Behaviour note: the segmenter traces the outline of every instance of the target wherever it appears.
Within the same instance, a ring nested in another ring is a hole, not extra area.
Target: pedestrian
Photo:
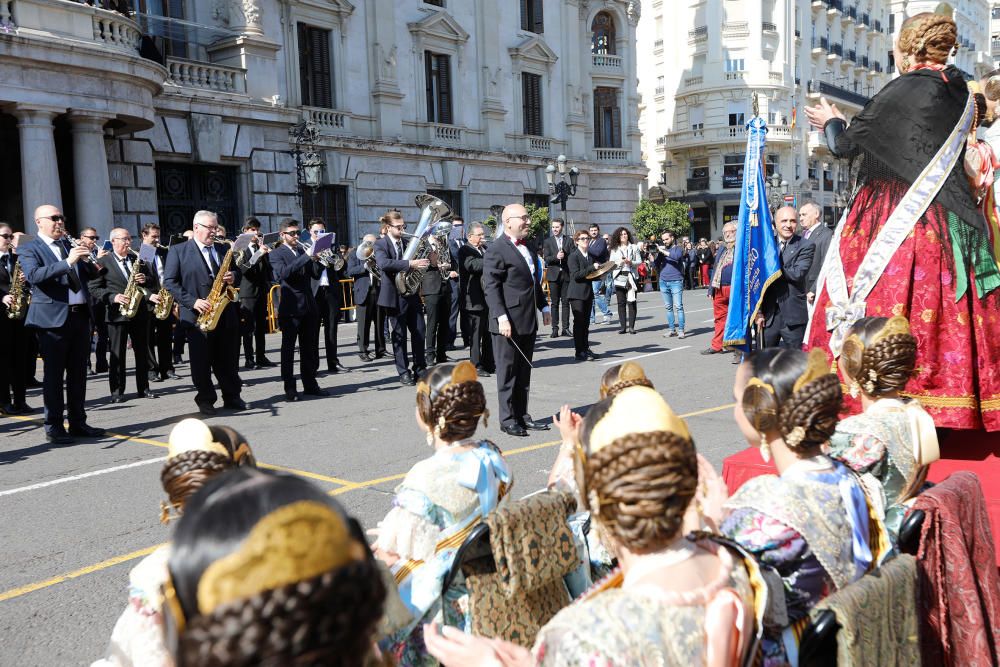
[[[713,310],[714,334],[709,348],[700,353],[704,355],[716,354],[723,352],[723,339],[729,304],[737,228],[737,224],[731,220],[723,225],[723,234],[724,242],[713,261],[714,267],[708,286],[708,297],[712,300]]]
[[[655,266],[659,276],[659,287],[664,304],[666,315],[667,332],[663,336],[685,338],[685,316],[683,306],[683,272],[684,250],[675,243],[675,235],[669,231],[663,231],[660,236],[662,245],[657,245],[657,254],[655,260]]]
[[[610,275],[606,273],[603,277],[592,281],[592,287],[595,297],[594,313],[590,323],[599,323],[610,322],[612,318],[607,296],[608,286],[611,282]],[[588,247],[588,254],[592,263],[599,265],[609,261],[609,251],[607,241],[601,236],[600,229],[596,223],[589,226],[590,241]],[[604,317],[603,321],[597,321],[596,315],[598,309]]]
[[[631,233],[626,227],[619,227],[612,236],[610,258],[616,264],[611,273],[616,295],[619,320],[619,334],[635,334],[635,324],[637,313],[637,296],[639,276],[638,267],[642,265],[642,255],[643,245],[635,242]]]
[[[711,249],[706,239],[703,237],[696,248],[696,254],[701,288],[710,288],[711,270],[714,259]]]
[[[801,349],[808,317],[806,301],[806,281],[816,247],[795,233],[798,214],[792,206],[786,206],[776,210],[774,223],[777,234],[782,271],[780,277],[766,289],[762,307],[763,313],[758,316],[758,322],[763,322],[765,347],[779,346],[794,349]]]

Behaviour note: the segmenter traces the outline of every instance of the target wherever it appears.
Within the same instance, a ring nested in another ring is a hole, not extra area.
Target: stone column
[[[22,191],[25,231],[32,235],[35,231],[34,218],[34,208],[44,204],[49,204],[62,208],[62,202],[54,136],[53,119],[66,110],[53,107],[30,107],[18,105],[12,113],[17,117],[20,142]]]
[[[74,186],[76,206],[76,220],[72,222],[72,228],[78,232],[85,227],[94,227],[102,238],[109,238],[114,222],[107,157],[104,141],[103,127],[108,117],[84,112],[71,111],[69,115],[73,146]]]

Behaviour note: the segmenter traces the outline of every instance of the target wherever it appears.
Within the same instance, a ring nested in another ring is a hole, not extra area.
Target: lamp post
[[[320,133],[318,127],[310,121],[304,120],[288,129],[294,146],[292,154],[295,159],[297,182],[297,196],[301,200],[303,187],[308,187],[315,193],[322,184],[322,171],[325,163],[315,149]]]
[[[788,181],[783,179],[780,173],[775,173],[767,179],[769,189],[767,199],[772,212],[782,205],[789,184]]]
[[[575,165],[567,170],[567,159],[565,155],[559,155],[555,164],[550,163],[546,168],[546,177],[550,194],[550,204],[559,204],[563,219],[566,217],[566,204],[569,198],[576,195],[578,182],[579,170]],[[557,171],[559,175],[558,183],[555,178]],[[568,172],[569,182],[565,181]]]

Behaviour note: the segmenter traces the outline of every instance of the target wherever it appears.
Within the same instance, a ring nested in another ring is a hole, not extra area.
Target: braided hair
[[[957,40],[957,26],[952,18],[939,13],[925,12],[913,16],[905,20],[901,27],[898,39],[898,47],[903,54],[910,54],[918,60],[944,64],[955,48]]]
[[[758,432],[778,431],[791,451],[802,457],[813,456],[832,435],[838,422],[843,396],[839,380],[833,372],[820,376],[794,391],[794,385],[807,369],[809,356],[799,349],[767,348],[751,355],[748,361],[753,376],[773,388],[773,393],[759,384],[748,384],[742,398],[742,408],[748,420]]]
[[[482,384],[478,380],[463,382],[455,384],[451,383],[452,374],[457,364],[445,363],[434,366],[420,382],[427,385],[428,392],[418,391],[416,401],[421,420],[430,428],[437,431],[438,436],[447,443],[473,437],[481,417],[485,423],[488,418],[485,394]]]
[[[647,553],[663,549],[676,539],[681,529],[685,512],[695,494],[698,482],[698,467],[695,447],[691,439],[668,430],[635,433],[626,433],[586,457],[582,469],[590,510],[616,541],[634,553]],[[588,412],[581,431],[581,439],[588,452],[594,427],[607,413],[615,397],[609,397],[594,405]]]
[[[235,468],[210,481],[190,502],[188,510],[178,523],[168,567],[186,623],[172,647],[177,667],[212,667],[253,665],[282,666],[340,665],[354,667],[367,664],[376,628],[383,612],[386,589],[357,521],[347,516],[337,502],[307,481],[286,473]],[[198,612],[198,586],[209,565],[237,551],[256,524],[276,509],[303,500],[325,504],[346,518],[353,539],[365,548],[366,557],[306,579],[263,591],[219,606],[208,614]]]
[[[617,364],[608,369],[601,377],[600,394],[602,398],[613,396],[630,387],[639,386],[650,388],[654,388],[653,384],[646,376],[640,365],[633,362],[626,362],[622,364]]]
[[[878,397],[902,391],[915,372],[917,351],[917,340],[910,333],[893,333],[872,343],[873,338],[887,325],[888,317],[867,317],[859,320],[852,326],[850,334],[856,335],[862,346],[849,336],[842,347],[841,362],[847,375],[858,382],[867,395]]]

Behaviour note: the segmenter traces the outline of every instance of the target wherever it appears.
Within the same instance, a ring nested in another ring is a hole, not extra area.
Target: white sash
[[[844,339],[851,326],[866,314],[865,300],[880,278],[892,257],[931,204],[959,159],[973,120],[975,103],[970,93],[962,116],[946,141],[918,176],[894,210],[867,251],[853,279],[852,290],[848,290],[846,277],[840,254],[840,240],[850,210],[845,210],[838,224],[818,279],[816,294],[821,294],[825,284],[830,298],[825,314],[826,329],[831,332],[829,347],[835,358],[839,357]],[[816,313],[810,312],[810,321]]]

